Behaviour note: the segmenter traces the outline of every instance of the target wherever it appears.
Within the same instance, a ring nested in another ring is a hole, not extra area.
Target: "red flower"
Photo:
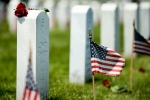
[[[139,68],[139,72],[143,72],[144,74],[145,70],[144,68],[143,68]]]
[[[17,9],[26,8],[25,4],[21,2],[21,3],[18,4],[16,8]]]
[[[110,87],[110,82],[108,80],[104,80],[103,83],[104,86]]]
[[[19,3],[16,8],[15,12],[15,16],[20,17],[27,16],[28,14],[28,10],[27,12],[26,7],[24,3]]]

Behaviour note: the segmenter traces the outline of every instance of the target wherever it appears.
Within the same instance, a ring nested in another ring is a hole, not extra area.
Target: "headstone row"
[[[17,97],[16,95],[17,100],[22,99],[23,93],[25,86],[25,82],[27,71],[29,52],[33,53],[32,60],[32,66],[35,79],[39,91],[42,99],[47,99],[49,91],[49,17],[51,16],[42,10],[29,10],[28,13],[29,13],[27,17],[22,17],[17,19],[17,92]],[[70,83],[83,84],[88,80],[91,79],[92,72],[91,71],[91,60],[90,43],[88,30],[91,28],[93,34],[93,12],[91,7],[87,5],[75,5],[71,11],[71,22],[70,45],[70,51],[69,74],[69,79]],[[150,5],[144,3],[139,6],[134,3],[130,4],[124,5],[124,15],[123,19],[124,25],[124,55],[128,57],[131,53],[132,43],[133,21],[135,20],[136,24],[136,28],[139,32],[139,7],[141,7],[140,13],[142,14],[140,18],[145,18],[141,21],[141,25],[145,25],[148,27],[141,27],[141,32],[145,37],[145,38],[149,36],[149,9]],[[120,52],[119,49],[119,20],[118,8],[117,4],[112,3],[108,3],[101,6],[101,32],[100,41],[101,45],[103,45],[113,49],[118,52]],[[17,2],[10,3],[12,7],[19,1],[15,1]],[[30,48],[31,45],[31,50],[30,52]]]
[[[88,35],[88,28],[92,28],[93,14],[89,14],[89,12],[92,12],[91,8],[86,5],[84,6],[74,6],[71,12],[71,24],[70,51],[70,67],[69,78],[71,83],[77,83],[84,84],[84,83],[87,79],[91,78],[91,74],[90,61],[90,57],[89,48],[90,50]],[[101,9],[101,21],[100,44],[108,47],[120,53],[120,49],[119,51],[120,46],[119,41],[120,43],[119,21],[119,9],[116,3],[106,3],[106,4],[102,4]],[[123,35],[124,33],[124,54],[122,54],[126,57],[128,57],[131,55],[132,51],[132,42],[133,26],[133,22],[135,19],[136,28],[139,32],[140,27],[139,24],[139,6],[135,3],[132,3],[124,5],[123,14],[124,30]],[[145,18],[146,21],[140,23],[146,23],[147,26],[149,26],[149,18],[147,18],[149,13],[149,8],[143,4],[142,3],[141,7],[144,11],[140,11],[142,15],[146,15],[147,12],[147,17],[142,17],[140,18]],[[147,34],[147,38],[150,33],[146,32],[141,33],[143,34]],[[90,9],[88,13],[87,9]],[[148,27],[146,30],[149,31]],[[144,5],[143,9],[142,5]],[[90,19],[91,21],[88,20]],[[90,27],[87,26],[89,25]]]
[[[29,0],[28,4],[26,4],[28,8],[34,8],[38,9],[47,8],[50,10],[50,15],[49,13],[50,19],[50,27],[51,29],[55,27],[53,26],[56,26],[56,22],[58,22],[58,25],[60,29],[66,29],[66,26],[67,28],[70,22],[70,16],[72,7],[75,5],[81,4],[82,5],[87,3],[81,2],[80,2],[77,0],[68,1],[66,0],[61,0],[58,2],[57,2],[54,0],[45,0],[41,6],[40,1],[41,0]],[[20,1],[21,0],[10,0],[9,4],[7,8],[7,13],[9,24],[10,29],[9,29],[10,31],[15,33],[16,31],[16,19],[14,15],[14,10],[17,5]],[[100,3],[96,1],[91,1],[91,3],[90,3],[94,12],[94,22],[98,23],[100,19],[99,17],[100,15],[99,9],[100,7]],[[88,6],[89,2],[88,0],[87,4]]]
[[[27,49],[29,46],[29,42],[30,40],[33,48],[33,66],[36,79],[42,95],[47,96],[48,83],[48,62],[49,60],[47,55],[49,54],[49,49],[48,51],[49,45],[48,35],[49,33],[49,24],[48,15],[45,15],[45,12],[33,11],[35,12],[29,11],[29,16],[18,19],[17,24],[18,24],[17,29],[17,35],[18,39],[17,46],[17,59],[17,67],[17,81],[17,86],[19,90],[17,90],[18,97],[22,91],[18,91],[22,89],[22,85],[25,78],[19,74],[21,73],[25,74],[27,63],[27,61],[29,49]],[[71,22],[70,45],[70,62],[69,67],[70,65],[69,74],[69,79],[71,83],[75,83],[84,84],[85,81],[91,78],[91,71],[90,42],[88,36],[88,30],[90,27],[93,31],[93,12],[91,7],[87,5],[75,5],[71,11]],[[103,4],[101,7],[101,32],[100,41],[101,45],[103,45],[113,49],[118,52],[120,52],[119,49],[119,41],[120,36],[119,35],[119,13],[117,4],[113,3],[106,3],[108,4]],[[136,29],[139,31],[140,27],[139,26],[139,7],[136,3],[132,3],[124,5],[123,13],[124,31],[124,55],[128,57],[131,53],[132,43],[133,21],[135,20],[136,25]],[[140,7],[143,8],[143,12],[141,9],[141,14],[147,14],[149,8],[143,4],[143,6],[141,3]],[[45,84],[44,86],[41,80],[43,80]],[[40,65],[41,66],[45,66],[45,67],[41,69]],[[24,66],[23,69],[19,67],[20,66]],[[144,16],[146,21],[146,19],[150,19]],[[147,36],[145,35],[146,38],[149,34],[148,31]],[[32,19],[34,15],[35,19]],[[149,22],[147,22],[147,25],[149,25]],[[148,29],[149,28],[143,30],[149,30],[150,29]],[[24,70],[23,72],[21,71]]]

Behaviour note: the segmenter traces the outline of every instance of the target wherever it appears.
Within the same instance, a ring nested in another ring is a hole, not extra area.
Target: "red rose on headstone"
[[[16,8],[17,9],[26,8],[25,4],[21,2],[21,3],[18,4]]]
[[[28,14],[28,10],[27,12],[25,4],[21,2],[21,3],[18,4],[15,11],[15,16],[20,17],[27,16]]]

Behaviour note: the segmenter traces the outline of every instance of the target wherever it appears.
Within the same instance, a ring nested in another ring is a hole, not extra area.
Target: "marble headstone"
[[[83,84],[89,79],[91,79],[92,74],[91,67],[91,61],[90,44],[89,35],[88,31],[90,27],[93,31],[93,14],[92,10],[90,6],[81,5],[77,5],[75,6],[74,6],[71,12],[71,26],[70,43],[70,61],[69,77],[70,83]]]
[[[57,5],[56,15],[57,17],[58,25],[60,29],[66,29],[69,21],[69,4],[67,0],[60,0]]]
[[[55,19],[56,15],[56,11],[55,8],[56,10],[56,5],[54,0],[45,0],[44,5],[43,4],[44,8],[45,8],[49,9],[50,13],[48,14],[50,18],[50,27],[51,29],[55,27],[55,23],[56,17]]]
[[[17,28],[17,19],[15,15],[14,14],[15,11],[14,8],[15,10],[20,1],[18,0],[11,0],[8,5],[7,8],[7,18],[9,26],[9,31],[13,32],[14,34],[16,32]]]
[[[101,18],[101,37],[100,35],[101,39],[101,45],[108,47],[116,51],[117,52],[119,52],[119,19],[118,8],[117,4],[113,3],[106,3],[102,5],[101,10],[102,13]]]
[[[35,81],[37,84],[38,89],[40,93],[40,97],[44,99],[45,100],[47,100],[49,91],[49,19],[48,15],[45,11],[41,10],[28,10],[28,16],[26,17],[22,17],[17,19],[17,84],[16,89],[17,87],[16,94],[17,94],[16,98],[17,100],[21,100],[22,98],[23,92],[25,85],[26,76],[27,72],[27,67],[29,63],[28,63],[30,48],[31,46],[32,58],[32,67]]]
[[[94,24],[99,24],[100,22],[101,9],[100,6],[101,8],[100,2],[96,1],[92,1],[91,0],[90,5],[93,11],[93,14]]]
[[[140,5],[140,33],[144,38],[148,39],[150,35],[150,3],[148,2],[141,2]]]
[[[133,32],[133,22],[135,19],[135,27],[139,32],[139,9],[137,4],[135,3],[127,3],[129,4],[125,4],[124,7],[124,15],[123,19],[124,27],[124,56],[129,57],[131,55],[132,51],[132,40],[133,36],[132,38],[133,34],[132,36]]]

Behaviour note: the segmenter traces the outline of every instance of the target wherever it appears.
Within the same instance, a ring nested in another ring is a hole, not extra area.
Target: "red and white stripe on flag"
[[[125,60],[122,56],[113,50],[109,48],[107,48],[108,51],[106,55],[106,59],[104,60],[103,60],[96,58],[91,58],[92,73],[97,73],[110,76],[119,76],[122,71],[123,67],[124,69]]]
[[[150,43],[137,41],[134,41],[134,52],[142,54],[149,55],[150,57]]]
[[[23,100],[40,100],[40,96],[38,92],[36,91],[30,90],[26,88],[24,89]]]

